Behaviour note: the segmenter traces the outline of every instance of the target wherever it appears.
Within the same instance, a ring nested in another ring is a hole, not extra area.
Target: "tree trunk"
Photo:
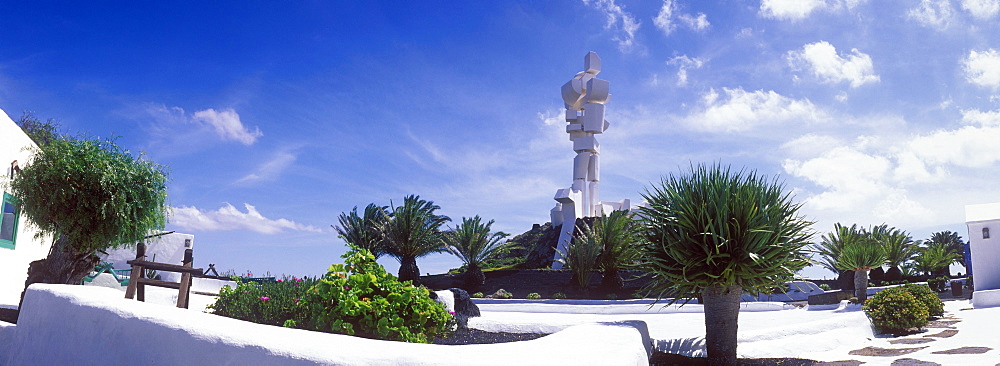
[[[420,286],[419,277],[419,269],[417,266],[415,257],[403,257],[400,262],[401,262],[398,274],[399,280],[401,282],[407,281],[411,281],[414,286]]]
[[[93,270],[100,260],[96,255],[89,253],[78,253],[72,247],[69,240],[61,235],[53,244],[47,257],[30,263],[25,284],[25,292],[30,285],[35,283],[58,284],[72,284],[79,285],[87,274]],[[22,292],[20,301],[23,302],[24,292]]]
[[[868,278],[868,269],[856,269],[854,277],[855,293],[855,297],[858,299],[859,303],[863,304],[867,298]]]
[[[743,292],[741,286],[735,285],[727,287],[720,285],[715,285],[706,288],[703,292],[706,338],[707,359],[709,365],[737,365],[737,335],[740,298]]]
[[[618,270],[604,270],[602,276],[602,280],[601,287],[610,292],[615,292],[620,291],[623,287],[623,280]]]
[[[480,290],[485,284],[485,276],[483,272],[479,267],[478,264],[470,263],[466,272],[465,277],[466,284],[469,288],[470,292]]]

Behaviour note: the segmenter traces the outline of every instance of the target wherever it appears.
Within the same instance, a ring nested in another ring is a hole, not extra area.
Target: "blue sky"
[[[346,250],[330,226],[341,212],[373,202],[386,205],[412,193],[433,201],[452,219],[475,215],[497,220],[494,228],[516,234],[547,220],[556,189],[570,186],[573,151],[565,131],[559,87],[579,71],[588,50],[600,54],[613,97],[607,106],[608,131],[602,135],[602,200],[640,199],[644,187],[693,163],[716,161],[782,178],[820,234],[832,230],[833,223],[890,224],[923,239],[942,229],[966,235],[964,205],[1000,201],[996,183],[1000,176],[1000,0],[771,0],[686,1],[568,0],[479,2],[215,2],[208,4],[109,2],[9,2],[3,6],[9,20],[0,33],[0,107],[16,120],[27,109],[40,118],[57,118],[67,131],[117,138],[118,143],[170,168],[169,200],[174,213],[168,229],[196,235],[196,263],[243,272],[319,275]],[[454,256],[434,255],[417,260],[422,272],[440,273],[461,264]],[[388,258],[380,260],[393,273],[399,264]],[[832,275],[818,269],[808,275]]]

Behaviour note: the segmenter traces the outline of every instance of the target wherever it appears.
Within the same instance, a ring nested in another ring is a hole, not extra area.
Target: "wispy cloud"
[[[908,16],[923,25],[941,30],[947,28],[951,23],[954,16],[952,7],[949,0],[922,0],[920,4],[908,12]]]
[[[993,49],[989,49],[981,52],[978,52],[974,50],[970,51],[969,55],[962,61],[966,75],[967,80],[973,84],[996,89],[1000,88],[1000,53]]]
[[[783,20],[799,21],[808,17],[815,11],[820,10],[835,10],[845,8],[850,10],[866,0],[762,0],[758,13],[761,17]]]
[[[170,223],[181,229],[196,231],[218,231],[245,230],[263,234],[277,234],[289,230],[293,231],[322,232],[322,230],[313,226],[297,223],[287,219],[270,219],[262,215],[253,205],[243,204],[247,212],[242,212],[231,204],[227,203],[217,210],[204,211],[192,206],[173,207],[171,216]]]
[[[962,8],[966,10],[974,17],[979,19],[986,20],[996,17],[1000,12],[1000,0],[962,0],[961,4]]]
[[[635,35],[640,27],[640,24],[633,15],[625,10],[613,0],[582,0],[584,4],[592,7],[602,12],[607,19],[604,29],[613,29],[618,32],[613,38],[618,44],[619,51],[626,53],[633,51],[637,46],[635,39]]]
[[[226,109],[219,111],[210,108],[210,109],[195,112],[193,116],[193,120],[201,122],[213,127],[218,136],[225,140],[232,140],[240,142],[246,145],[251,145],[255,142],[257,138],[263,135],[259,129],[255,127],[251,130],[244,126],[235,110],[231,109]]]
[[[292,151],[287,150],[283,150],[275,153],[266,161],[259,166],[254,172],[243,177],[235,183],[242,184],[264,181],[271,181],[276,179],[282,175],[297,159],[297,154]]]
[[[663,32],[665,36],[670,36],[677,27],[676,18],[682,24],[693,30],[702,31],[709,28],[710,24],[705,13],[700,13],[694,15],[683,13],[679,13],[677,3],[673,0],[664,0],[657,14],[653,19],[654,25]]]
[[[678,67],[676,86],[686,86],[688,82],[688,69],[700,69],[704,64],[706,60],[697,57],[693,58],[689,57],[686,55],[680,55],[682,56],[677,56],[666,62],[670,65],[674,65]]]
[[[879,82],[880,77],[875,74],[871,57],[853,48],[846,57],[841,57],[833,45],[825,41],[820,41],[815,43],[805,44],[801,50],[790,51],[787,55],[788,64],[794,69],[799,70],[806,69],[823,82],[836,83],[848,81],[853,88],[869,83]]]

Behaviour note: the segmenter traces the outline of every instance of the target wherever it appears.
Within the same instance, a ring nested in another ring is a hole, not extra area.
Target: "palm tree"
[[[483,224],[480,217],[477,215],[471,218],[463,218],[462,223],[452,230],[444,233],[444,244],[449,251],[467,264],[466,279],[468,286],[475,288],[485,285],[485,277],[480,266],[482,262],[506,251],[510,246],[501,241],[510,234],[502,232],[491,232],[491,225],[495,223],[493,219]]]
[[[885,224],[872,228],[871,233],[873,239],[883,247],[886,257],[885,263],[890,268],[885,272],[884,281],[898,281],[902,280],[903,276],[900,266],[904,263],[912,258],[919,251],[919,242],[915,242],[907,232],[896,228],[890,228]]]
[[[446,216],[434,214],[440,207],[415,195],[409,195],[404,198],[403,204],[394,208],[388,214],[381,231],[386,242],[386,253],[400,261],[398,276],[400,281],[411,281],[415,285],[419,285],[419,269],[416,263],[416,258],[445,250],[440,227],[451,219]]]
[[[914,267],[916,270],[932,276],[937,275],[947,275],[947,268],[959,258],[958,254],[950,250],[946,244],[937,242],[933,242],[926,245],[914,259]]]
[[[837,268],[841,270],[850,270],[854,271],[855,296],[863,304],[867,297],[868,273],[871,268],[878,266],[882,266],[886,260],[885,249],[876,242],[870,234],[861,229],[859,232],[853,232],[848,235],[840,254],[836,261]]]
[[[768,180],[752,171],[732,172],[728,167],[693,165],[689,175],[662,178],[660,184],[646,190],[642,197],[649,203],[639,213],[642,226],[643,242],[640,246],[640,265],[653,276],[647,288],[661,299],[668,294],[700,294],[703,298],[706,327],[706,344],[709,365],[736,365],[737,333],[740,297],[745,291],[756,294],[781,286],[809,262],[804,248],[811,236],[810,223],[797,214],[802,205],[793,203],[791,194],[783,192],[783,184],[775,180]],[[675,297],[670,303],[680,301]]]
[[[835,223],[833,231],[827,234],[821,235],[821,242],[811,246],[812,252],[819,255],[819,260],[816,262],[830,271],[838,274],[838,282],[848,281],[840,284],[844,290],[854,289],[853,282],[854,272],[838,269],[837,262],[846,243],[853,241],[858,240],[857,236],[861,235],[864,230],[855,224],[849,227],[844,226],[839,223]]]
[[[386,251],[384,237],[381,230],[386,220],[386,215],[387,206],[378,206],[371,202],[364,210],[363,216],[359,215],[357,205],[348,213],[342,213],[338,216],[339,226],[332,226],[344,240],[361,248],[367,249],[374,255],[376,259],[384,255]]]
[[[589,287],[592,270],[599,265],[598,261],[603,247],[599,241],[600,238],[595,228],[579,220],[575,227],[576,233],[571,242],[566,248],[566,252],[557,249],[560,253],[560,259],[556,259],[573,272],[572,281],[575,281],[579,287],[586,289]]]
[[[965,250],[965,243],[960,235],[957,233],[949,231],[934,232],[929,239],[924,243],[928,244],[935,243],[943,244],[951,251],[958,255],[957,261],[964,267],[967,267],[964,256]],[[951,273],[945,273],[946,275]]]

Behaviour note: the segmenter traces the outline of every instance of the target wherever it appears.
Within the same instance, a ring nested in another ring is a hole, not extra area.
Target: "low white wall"
[[[0,365],[42,364],[103,365],[150,364],[173,365],[199,364],[270,365],[328,364],[333,365],[476,365],[545,364],[647,365],[650,340],[645,324],[640,321],[579,325],[536,340],[501,344],[449,346],[380,341],[340,335],[261,325],[189,310],[125,300],[118,290],[103,287],[35,284],[28,288],[17,326],[0,327]]]

